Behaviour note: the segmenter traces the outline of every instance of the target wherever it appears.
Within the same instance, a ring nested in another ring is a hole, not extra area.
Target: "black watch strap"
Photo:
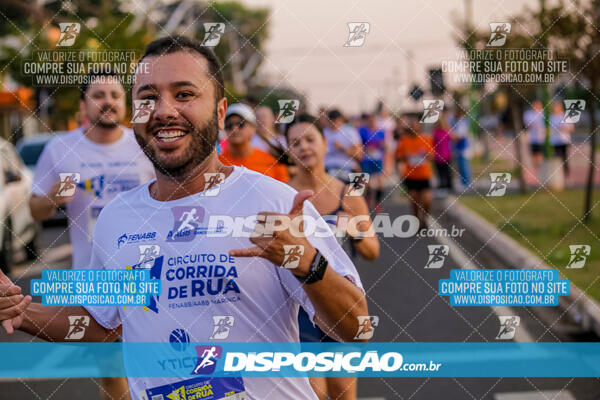
[[[311,284],[319,281],[323,279],[326,270],[328,265],[328,262],[318,249],[312,263],[309,274],[303,278],[297,277],[303,284]]]

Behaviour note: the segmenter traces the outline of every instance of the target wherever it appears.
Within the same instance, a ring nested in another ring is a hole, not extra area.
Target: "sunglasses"
[[[225,130],[231,130],[235,127],[237,127],[239,129],[243,127],[247,121],[243,120],[237,123],[233,123],[229,122],[225,123]]]

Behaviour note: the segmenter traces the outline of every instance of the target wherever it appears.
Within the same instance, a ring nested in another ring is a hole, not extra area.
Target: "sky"
[[[318,106],[337,107],[348,113],[372,110],[380,97],[391,108],[407,106],[406,94],[414,82],[429,88],[427,71],[431,67],[439,66],[442,60],[456,59],[458,30],[457,25],[463,18],[465,11],[465,0],[416,0],[412,1],[390,0],[302,0],[241,0],[249,6],[267,6],[272,9],[269,22],[270,36],[266,44],[266,57],[259,70],[275,85],[289,86],[305,94],[308,99],[308,110],[314,112]],[[506,0],[502,1],[472,0],[473,23],[480,29],[488,29],[489,22],[506,21],[508,16],[518,15],[527,4],[535,9],[539,1]],[[370,30],[362,47],[342,47],[348,37],[348,22],[369,22]]]

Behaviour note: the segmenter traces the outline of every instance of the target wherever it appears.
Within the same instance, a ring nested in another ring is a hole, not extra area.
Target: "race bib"
[[[372,149],[367,149],[367,155],[370,159],[374,160],[378,160],[382,158],[383,154],[381,150],[377,148],[370,148]]]
[[[426,154],[419,154],[415,155],[412,155],[408,157],[408,162],[409,166],[414,167],[418,166],[424,163],[426,159]]]
[[[198,377],[161,386],[149,389],[144,392],[140,393],[142,400],[194,400],[198,399],[207,400],[248,400],[242,378],[212,378]]]

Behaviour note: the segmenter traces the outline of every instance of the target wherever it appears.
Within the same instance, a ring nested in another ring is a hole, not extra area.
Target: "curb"
[[[493,225],[476,213],[458,202],[454,196],[449,196],[445,199],[440,200],[441,204],[449,218],[459,221],[470,230],[474,238],[504,264],[506,268],[521,268],[525,267],[539,269],[545,269],[552,268],[539,258],[533,254],[507,235],[501,232]],[[559,297],[559,309],[568,315],[584,329],[600,335],[600,304],[595,300],[587,296],[581,289],[570,283],[570,295]]]

